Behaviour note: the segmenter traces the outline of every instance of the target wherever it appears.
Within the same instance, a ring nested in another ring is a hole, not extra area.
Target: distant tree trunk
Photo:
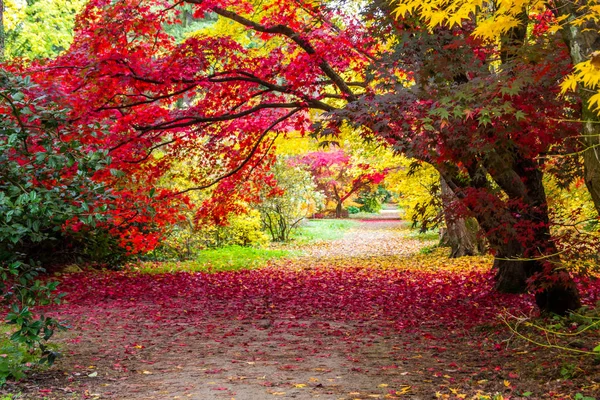
[[[583,154],[584,170],[584,178],[586,186],[591,195],[596,210],[600,215],[600,119],[597,113],[589,109],[589,98],[595,93],[579,84],[577,92],[582,101],[582,135],[581,140],[585,146],[585,150]],[[560,31],[569,49],[572,63],[576,64],[586,60],[596,51],[600,50],[600,27],[598,23],[590,19],[585,24],[578,26],[570,23],[585,11],[579,7],[588,3],[587,1],[578,2],[558,0],[554,3],[556,7],[554,11],[556,16],[566,16],[566,24]]]
[[[338,219],[342,217],[343,206],[342,201],[338,199],[337,202],[335,211],[336,215],[336,219],[337,217]]]
[[[448,185],[444,178],[440,176],[440,180],[444,217],[446,228],[440,240],[440,246],[447,246],[451,248],[451,258],[455,258],[480,254],[484,250],[483,241],[478,234],[480,228],[476,218],[456,218],[445,206],[445,205],[457,200],[456,195]]]

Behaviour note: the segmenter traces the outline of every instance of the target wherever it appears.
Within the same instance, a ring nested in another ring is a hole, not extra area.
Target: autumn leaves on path
[[[413,237],[398,221],[365,221],[341,240],[307,246],[305,256],[277,262],[262,269],[217,273],[136,274],[127,272],[99,274],[81,273],[63,277],[62,289],[67,293],[67,303],[54,314],[71,322],[73,329],[59,337],[66,355],[48,375],[43,392],[49,398],[71,398],[69,392],[83,393],[89,398],[134,399],[269,399],[274,398],[333,399],[413,398],[490,396],[495,393],[514,397],[527,392],[565,391],[559,383],[542,387],[531,373],[535,352],[527,344],[511,342],[497,316],[502,313],[525,315],[534,312],[530,296],[500,295],[492,292],[488,258],[482,257],[448,261],[438,249],[425,256],[418,251],[429,244]],[[589,292],[586,301],[596,300]]]

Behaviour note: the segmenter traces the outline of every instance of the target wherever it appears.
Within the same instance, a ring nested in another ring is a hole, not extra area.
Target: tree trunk
[[[450,258],[455,258],[480,254],[484,250],[483,241],[479,236],[479,224],[475,218],[457,218],[447,209],[446,205],[458,200],[455,194],[441,175],[440,180],[444,218],[446,226],[444,233],[440,239],[440,245],[452,248]]]
[[[582,115],[583,123],[581,140],[585,147],[583,155],[584,167],[584,178],[586,186],[591,195],[596,210],[600,215],[600,119],[597,113],[589,109],[589,98],[596,93],[578,84],[577,92],[582,101]],[[568,47],[573,65],[588,59],[594,51],[600,50],[600,26],[592,20],[588,20],[584,25],[576,26],[571,22],[580,16],[586,10],[580,9],[580,5],[585,5],[588,1],[578,2],[559,0],[555,2],[556,7],[554,11],[556,16],[567,16],[566,24],[561,31],[562,37]]]
[[[336,213],[336,218],[338,218],[338,219],[342,217],[343,206],[342,205],[342,201],[338,200],[337,203],[335,211]]]
[[[516,231],[508,240],[499,237],[495,244],[497,252],[494,266],[498,269],[496,287],[497,291],[515,293],[524,292],[529,288],[535,291],[536,303],[541,310],[562,315],[581,306],[579,295],[574,282],[568,273],[560,270],[560,259],[557,248],[551,236],[547,201],[543,184],[543,173],[535,163],[535,161],[517,157],[513,162],[512,169],[507,165],[506,160],[496,154],[490,154],[488,170],[498,185],[507,193],[509,197],[522,203],[518,209],[500,210],[505,216],[497,220],[506,223],[511,220],[514,225],[510,227]],[[527,232],[519,232],[518,226],[526,227]]]
[[[581,304],[578,291],[571,277],[565,272],[560,272],[556,270],[553,264],[545,264],[559,261],[557,256],[545,259],[538,257],[537,259],[524,256],[525,251],[517,241],[513,240],[500,248],[495,258],[493,268],[497,270],[495,289],[503,293],[526,293],[530,286],[529,279],[535,279],[532,285],[536,289],[535,297],[536,303],[540,310],[561,315],[581,307]],[[552,270],[548,271],[549,265]],[[555,247],[551,246],[556,251]]]
[[[5,47],[5,37],[4,22],[3,18],[4,14],[4,4],[3,0],[0,0],[0,61],[4,61]]]
[[[490,247],[496,252],[494,267],[497,271],[495,289],[501,292],[522,293],[532,290],[535,292],[536,302],[541,311],[562,314],[580,307],[579,295],[575,285],[568,273],[560,270],[560,262],[558,251],[550,233],[548,210],[542,179],[543,175],[534,160],[525,159],[516,154],[512,154],[509,149],[504,149],[505,153],[499,153],[500,149],[487,153],[482,165],[475,165],[468,171],[472,187],[482,190],[490,190],[489,183],[486,177],[490,175],[511,200],[515,201],[511,209],[504,207],[492,211],[485,207],[478,214],[477,205],[472,210],[485,233]],[[449,169],[441,171],[452,190],[456,193],[460,193],[461,183],[456,170]]]

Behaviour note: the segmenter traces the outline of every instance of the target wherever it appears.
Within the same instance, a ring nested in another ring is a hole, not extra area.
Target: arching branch
[[[262,33],[279,34],[287,37],[295,43],[309,55],[317,55],[316,50],[308,40],[304,38],[297,32],[285,25],[279,24],[272,26],[266,26],[253,21],[231,11],[218,7],[211,7],[211,11],[225,18],[229,19],[254,30]],[[356,101],[357,97],[341,76],[335,71],[327,61],[320,59],[319,67],[323,72],[340,90],[346,96],[349,101]],[[203,0],[186,0],[186,2],[201,5]]]
[[[180,195],[192,191],[205,190],[215,185],[221,181],[236,174],[247,165],[258,150],[260,145],[269,132],[273,129],[280,123],[286,120],[303,109],[300,108],[296,108],[276,120],[263,131],[248,154],[238,166],[221,176],[206,184],[194,187],[191,187],[173,194],[176,195]]]

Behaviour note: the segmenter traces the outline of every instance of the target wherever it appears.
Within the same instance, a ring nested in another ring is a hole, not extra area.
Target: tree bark
[[[495,252],[494,268],[497,270],[495,290],[507,293],[524,293],[531,289],[535,292],[536,302],[541,311],[562,314],[579,308],[581,304],[576,286],[569,274],[558,268],[560,262],[558,251],[550,233],[548,210],[542,179],[543,174],[533,160],[525,159],[505,148],[503,155],[496,151],[488,152],[482,161],[469,170],[470,181],[469,185],[477,189],[490,190],[487,173],[510,198],[519,202],[512,209],[502,208],[479,213],[476,207],[472,209],[481,227],[485,232],[490,246]],[[455,170],[451,169],[441,171],[453,192],[458,193],[463,186]],[[524,238],[517,225],[527,227],[530,237]]]
[[[338,219],[342,217],[342,211],[343,209],[342,202],[339,200],[338,199],[335,211],[336,215],[337,220]]]
[[[600,215],[600,119],[596,112],[589,108],[589,99],[594,93],[578,84],[577,92],[582,102],[582,113],[583,123],[581,140],[585,147],[583,155],[584,167],[584,178],[586,186],[591,195],[596,210]],[[555,16],[567,16],[566,24],[561,31],[562,36],[569,50],[572,63],[577,64],[588,59],[594,51],[600,50],[600,26],[590,18],[585,24],[578,26],[572,24],[573,20],[581,16],[580,14],[586,11],[580,9],[580,5],[585,5],[588,1],[578,2],[556,0]]]
[[[4,4],[3,0],[0,0],[0,61],[4,61],[5,47],[5,39],[4,20],[3,18],[4,14]]]
[[[569,274],[559,269],[560,258],[550,230],[549,212],[543,182],[543,174],[534,161],[519,157],[514,157],[510,168],[507,159],[494,152],[488,155],[486,168],[497,184],[508,194],[509,198],[518,200],[522,203],[518,210],[501,210],[506,218],[503,222],[514,221],[514,225],[525,223],[531,233],[529,238],[524,237],[527,233],[517,231],[508,241],[496,240],[497,254],[494,265],[497,269],[496,290],[503,292],[525,292],[529,287],[535,291],[536,303],[541,310],[562,315],[581,306],[578,290]]]
[[[483,241],[478,234],[480,228],[476,218],[458,218],[451,213],[446,206],[459,199],[448,185],[444,178],[440,176],[440,183],[441,189],[443,210],[446,229],[440,240],[440,245],[450,247],[451,251],[450,258],[455,258],[480,254],[484,251]]]

